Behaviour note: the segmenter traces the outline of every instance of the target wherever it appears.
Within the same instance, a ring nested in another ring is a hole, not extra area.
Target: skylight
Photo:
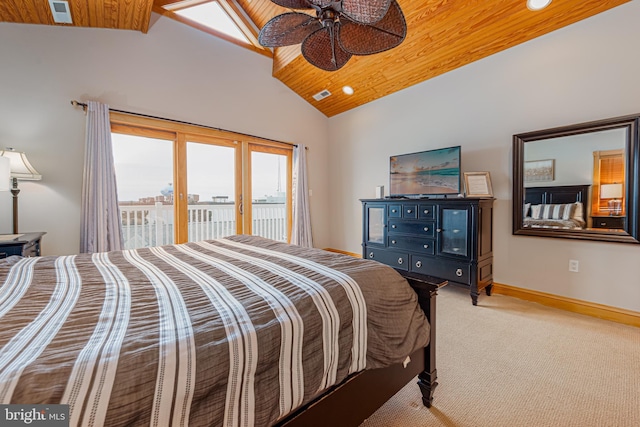
[[[250,42],[244,34],[243,34],[235,23],[223,9],[217,1],[212,1],[173,11],[177,14],[210,28],[221,32],[245,43],[250,44]]]

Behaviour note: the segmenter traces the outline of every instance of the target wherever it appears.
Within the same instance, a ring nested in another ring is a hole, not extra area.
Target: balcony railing
[[[125,250],[130,249],[170,244],[174,243],[174,218],[173,205],[164,205],[160,202],[153,205],[120,205]],[[217,204],[213,205],[188,205],[188,241],[211,240],[236,234],[235,205],[231,204]],[[252,213],[252,234],[280,241],[287,241],[286,204],[260,204],[254,203]]]

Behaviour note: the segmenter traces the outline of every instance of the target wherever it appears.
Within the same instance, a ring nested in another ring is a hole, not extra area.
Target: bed
[[[70,425],[245,426],[271,426],[356,425],[418,374],[424,404],[430,406],[435,386],[435,286],[412,281],[412,286],[391,268],[378,263],[315,249],[302,248],[258,237],[240,235],[217,240],[106,253],[30,258],[10,257],[0,262],[0,404],[69,404]]]
[[[525,191],[525,197],[523,209],[523,228],[568,229],[584,229],[586,225],[590,185],[571,185],[565,186],[527,187]]]

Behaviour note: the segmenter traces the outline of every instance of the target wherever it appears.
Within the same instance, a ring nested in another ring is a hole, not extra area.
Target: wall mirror
[[[638,227],[639,215],[639,172],[640,160],[638,127],[640,115],[633,115],[513,135],[513,234],[630,243],[640,243]]]

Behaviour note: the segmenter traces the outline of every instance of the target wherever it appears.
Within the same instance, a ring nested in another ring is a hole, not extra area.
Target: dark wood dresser
[[[493,199],[456,198],[458,199],[365,199],[361,200],[363,208],[363,257],[375,260],[391,266],[406,277],[431,276],[447,280],[452,284],[469,287],[472,304],[476,305],[480,291],[484,289],[489,296],[493,282],[492,267],[493,258],[492,251]]]
[[[0,239],[0,259],[15,255],[28,257],[39,256],[41,255],[41,239],[45,232],[33,232],[31,233],[22,233],[22,235],[12,240],[8,240]]]

